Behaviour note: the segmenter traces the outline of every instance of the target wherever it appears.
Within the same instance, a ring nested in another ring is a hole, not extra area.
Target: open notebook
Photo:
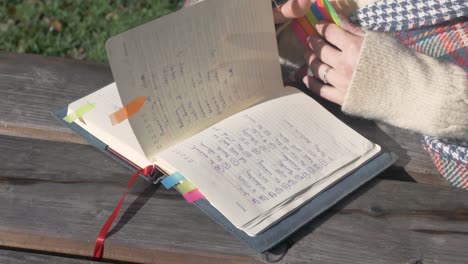
[[[270,0],[207,1],[174,13],[111,38],[106,45],[113,74],[116,82],[70,104],[66,113],[72,114],[88,103],[94,107],[69,125],[81,134],[88,134],[139,167],[155,164],[167,175],[181,175],[193,184],[204,197],[194,203],[232,233],[260,252],[270,248],[394,162],[395,158],[345,125],[307,95],[292,87],[283,87],[277,49]],[[117,121],[112,114],[137,98],[143,99],[141,109],[127,120]]]

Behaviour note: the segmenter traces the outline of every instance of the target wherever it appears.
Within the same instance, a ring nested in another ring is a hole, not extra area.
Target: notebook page
[[[111,68],[123,101],[128,102],[138,96],[146,96],[147,100],[141,111],[130,119],[131,125],[148,158],[175,143],[189,137],[223,119],[262,100],[274,91],[283,89],[270,1],[266,0],[243,0],[229,1],[207,0],[199,4],[184,9],[119,35],[109,40],[107,46]]]
[[[373,149],[375,145],[345,125],[308,96],[292,88],[288,88],[291,93],[282,97],[270,100],[245,110],[224,120],[204,131],[160,153],[158,157],[177,168],[179,172],[195,184],[210,202],[237,227],[241,228],[257,217],[270,211],[276,206],[343,167],[352,163]]]
[[[111,123],[109,115],[122,107],[122,103],[120,99],[116,85],[113,83],[68,105],[68,114],[78,109],[87,103],[95,104],[93,109],[92,109],[80,119],[75,120],[76,124],[81,127],[113,149],[140,167],[145,167],[151,164],[144,154],[129,124],[128,120],[114,126]]]

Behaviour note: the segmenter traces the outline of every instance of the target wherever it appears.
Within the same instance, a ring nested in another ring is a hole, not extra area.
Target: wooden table
[[[468,192],[445,186],[421,147],[419,135],[380,124],[339,116],[365,136],[401,156],[397,164],[300,231],[272,252],[259,256],[247,248],[174,192],[150,185],[140,179],[133,188],[125,203],[123,217],[111,231],[105,247],[104,261],[113,262],[176,263],[260,263],[264,262],[303,263],[468,263]],[[0,263],[48,262],[53,263],[94,263],[91,258],[96,235],[123,193],[131,172],[121,167],[78,137],[51,116],[51,112],[111,82],[112,78],[108,65],[61,59],[0,52]]]

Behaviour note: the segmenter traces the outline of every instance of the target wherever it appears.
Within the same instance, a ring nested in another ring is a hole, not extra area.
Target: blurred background
[[[124,31],[176,10],[182,7],[184,0],[0,0],[0,50],[22,53],[31,53],[52,56],[66,57],[75,59],[106,62],[105,41],[110,37]]]

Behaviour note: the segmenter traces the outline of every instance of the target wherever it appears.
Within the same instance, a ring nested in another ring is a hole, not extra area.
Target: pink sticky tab
[[[192,203],[202,198],[204,198],[203,194],[197,189],[194,190],[183,194],[183,196],[188,203]]]
[[[292,21],[291,24],[290,23],[292,29],[295,33],[298,38],[303,44],[307,49],[309,46],[309,44],[307,40],[307,36],[306,34],[298,22],[294,21]]]
[[[316,0],[316,5],[319,10],[321,14],[324,19],[330,22],[333,22],[333,20],[325,4],[322,0]]]

